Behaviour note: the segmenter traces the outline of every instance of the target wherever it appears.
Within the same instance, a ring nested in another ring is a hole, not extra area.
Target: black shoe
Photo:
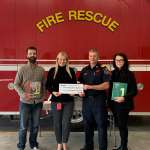
[[[128,150],[127,146],[123,147],[120,147],[122,148],[118,150]]]
[[[120,146],[118,148],[114,148],[111,150],[128,150],[128,148],[126,147]]]
[[[117,147],[116,149],[116,147],[111,150],[121,150],[121,146]]]
[[[81,147],[80,150],[86,150],[85,145],[82,149]]]

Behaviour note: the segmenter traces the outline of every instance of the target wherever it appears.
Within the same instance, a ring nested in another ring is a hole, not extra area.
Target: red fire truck
[[[0,97],[1,101],[0,106],[0,115],[14,115],[18,114],[18,108],[19,98],[17,94],[13,89],[13,84],[16,73],[20,66],[26,63],[26,48],[29,46],[36,46],[38,49],[38,62],[48,71],[55,61],[56,54],[61,50],[65,50],[69,53],[71,65],[79,71],[88,63],[88,50],[91,48],[97,48],[100,53],[100,59],[101,63],[111,66],[112,57],[114,53],[121,51],[127,54],[130,62],[131,70],[135,71],[139,92],[135,99],[135,107],[134,114],[143,114],[145,115],[150,114],[150,109],[149,104],[150,104],[148,92],[149,92],[150,79],[150,2],[147,0],[94,0],[70,1],[49,0],[1,0],[0,13],[1,17],[0,22]],[[75,108],[80,111],[79,105]]]

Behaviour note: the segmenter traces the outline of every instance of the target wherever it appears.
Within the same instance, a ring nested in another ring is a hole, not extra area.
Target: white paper
[[[78,94],[83,93],[83,84],[59,84],[59,92],[62,94]]]

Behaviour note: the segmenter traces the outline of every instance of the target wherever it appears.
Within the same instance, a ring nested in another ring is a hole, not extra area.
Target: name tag
[[[62,104],[61,103],[57,103],[56,109],[58,110],[62,110]]]

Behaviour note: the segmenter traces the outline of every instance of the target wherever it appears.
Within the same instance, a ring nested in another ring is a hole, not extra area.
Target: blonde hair
[[[58,63],[58,59],[62,56],[65,57],[67,62],[66,63],[66,70],[70,77],[72,78],[72,77],[69,67],[69,58],[67,52],[63,51],[61,51],[57,54],[56,61],[56,62],[54,74],[54,80],[58,71],[58,65],[59,67]]]

